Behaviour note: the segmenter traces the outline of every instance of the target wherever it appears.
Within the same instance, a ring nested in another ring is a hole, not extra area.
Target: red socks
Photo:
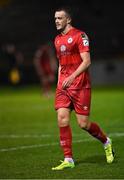
[[[99,140],[103,143],[105,143],[107,141],[107,137],[106,136],[100,128],[99,125],[93,122],[91,122],[90,128],[87,130],[91,135]]]
[[[64,157],[65,157],[68,158],[66,157],[71,158],[72,156],[72,134],[70,126],[66,126],[64,127],[60,127],[60,144],[62,148],[64,153]]]
[[[62,127],[58,128],[60,129],[60,144],[62,149],[64,153],[64,157],[67,158],[72,158],[72,134],[70,126],[64,126],[66,127]],[[91,122],[90,128],[87,130],[91,135],[99,140],[103,143],[105,143],[107,141],[107,137],[106,136],[97,124],[93,122]]]

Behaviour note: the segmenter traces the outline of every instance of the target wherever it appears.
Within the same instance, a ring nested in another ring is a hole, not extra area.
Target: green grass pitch
[[[63,171],[52,171],[51,167],[59,164],[59,160],[63,160],[63,155],[59,145],[59,135],[57,126],[56,113],[54,109],[54,96],[48,99],[42,96],[40,92],[40,88],[36,86],[29,87],[17,87],[9,88],[5,87],[0,89],[0,179],[124,179],[124,132],[124,87],[94,88],[92,91],[92,105],[90,119],[97,122],[112,139],[116,155],[114,163],[108,165],[106,162],[104,151],[102,144],[79,128],[77,124],[74,112],[72,112],[71,119],[71,125],[73,133],[73,150],[76,167],[72,169],[66,169]]]

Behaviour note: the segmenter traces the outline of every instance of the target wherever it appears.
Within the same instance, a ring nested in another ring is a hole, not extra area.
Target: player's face
[[[66,28],[66,26],[72,21],[70,19],[64,11],[56,11],[55,14],[55,22],[57,30],[62,31]]]

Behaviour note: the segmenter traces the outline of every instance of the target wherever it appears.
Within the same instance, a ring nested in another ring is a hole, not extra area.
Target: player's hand
[[[65,78],[65,79],[62,84],[62,88],[65,89],[69,87],[70,87],[70,86],[74,80],[75,79],[74,75],[70,75],[69,77]]]

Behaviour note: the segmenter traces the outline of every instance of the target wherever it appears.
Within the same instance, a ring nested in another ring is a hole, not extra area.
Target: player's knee
[[[82,129],[86,129],[87,125],[86,122],[81,122],[77,124],[80,125],[78,126]]]
[[[78,121],[78,124],[81,129],[87,130],[89,126],[89,121],[84,119],[85,120]]]
[[[59,127],[66,126],[69,124],[69,120],[67,116],[65,114],[59,113],[58,116],[58,123]]]

